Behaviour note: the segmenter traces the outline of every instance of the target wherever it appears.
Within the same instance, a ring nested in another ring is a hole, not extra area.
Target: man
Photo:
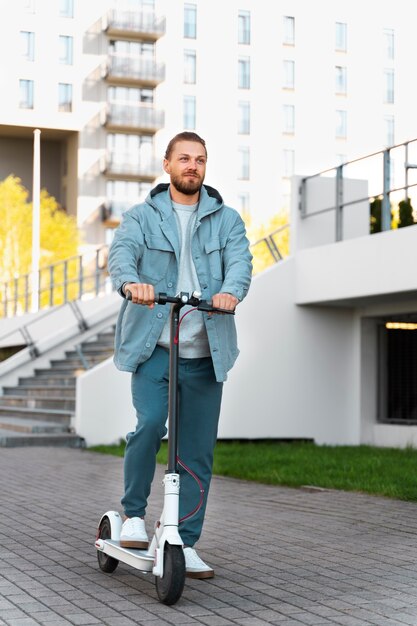
[[[166,432],[169,360],[169,306],[154,305],[155,292],[176,293],[200,291],[204,300],[212,299],[213,306],[232,311],[248,292],[252,272],[251,258],[243,221],[235,210],[225,206],[219,193],[213,188],[203,185],[206,170],[207,154],[204,140],[195,133],[183,131],[168,143],[163,165],[171,183],[156,185],[143,203],[135,206],[125,213],[121,225],[117,230],[109,254],[109,269],[115,287],[124,298],[129,290],[133,300],[123,300],[116,328],[115,363],[119,369],[132,372],[132,398],[137,414],[137,430],[128,434],[124,463],[125,492],[122,501],[126,517],[120,536],[121,546],[147,549],[148,543],[144,517],[160,443]],[[193,311],[181,324],[179,371],[180,406],[179,419],[179,456],[187,471],[181,466],[180,519],[179,531],[183,541],[187,575],[197,578],[211,578],[215,572],[200,559],[193,547],[201,534],[212,470],[213,452],[216,441],[223,383],[238,354],[234,316]],[[200,489],[204,489],[204,496],[199,508]],[[192,472],[199,479],[200,485],[192,478]]]

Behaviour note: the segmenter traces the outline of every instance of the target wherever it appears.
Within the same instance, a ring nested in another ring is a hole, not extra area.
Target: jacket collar
[[[197,219],[200,221],[203,217],[220,209],[223,205],[223,199],[217,190],[207,185],[203,185],[200,192],[197,214]],[[169,218],[172,214],[172,204],[169,189],[169,183],[160,183],[151,190],[146,200],[147,202],[160,211],[164,219]]]

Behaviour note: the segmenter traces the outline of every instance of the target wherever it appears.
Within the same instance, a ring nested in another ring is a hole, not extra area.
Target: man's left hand
[[[227,310],[234,311],[239,301],[236,297],[231,294],[227,293],[217,293],[212,298],[212,303],[213,307]]]

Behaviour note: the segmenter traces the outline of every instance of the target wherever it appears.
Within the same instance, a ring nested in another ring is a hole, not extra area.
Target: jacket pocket
[[[139,263],[139,273],[141,280],[148,278],[155,282],[165,278],[169,263],[174,253],[174,251],[169,241],[160,235],[144,232],[144,238],[145,242],[144,251]]]
[[[222,261],[223,251],[225,244],[219,237],[215,237],[208,241],[205,245],[205,251],[208,257],[210,270],[212,277],[218,280],[223,280],[223,265]]]

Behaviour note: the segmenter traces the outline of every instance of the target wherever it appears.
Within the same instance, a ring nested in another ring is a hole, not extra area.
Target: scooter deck
[[[154,556],[149,554],[148,551],[121,547],[119,541],[108,539],[102,540],[98,539],[95,544],[97,549],[112,557],[133,567],[145,573],[152,571],[154,562]]]

